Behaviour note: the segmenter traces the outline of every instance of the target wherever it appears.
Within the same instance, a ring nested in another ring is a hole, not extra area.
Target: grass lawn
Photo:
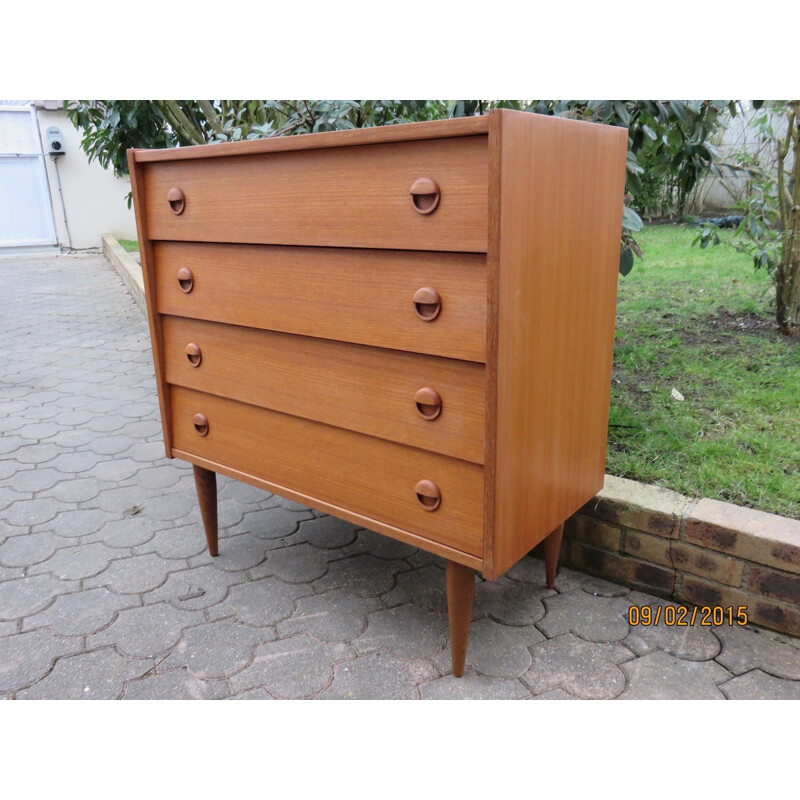
[[[128,252],[137,252],[139,249],[139,245],[138,241],[119,239],[119,244]]]
[[[660,225],[644,229],[638,238],[646,254],[627,277],[620,277],[608,452],[607,472],[673,489],[689,495],[715,498],[800,519],[800,342],[781,337],[774,323],[775,292],[765,271],[754,272],[751,261],[725,245],[704,250],[690,246],[695,232],[691,226]],[[670,396],[673,387],[686,398],[681,402]]]

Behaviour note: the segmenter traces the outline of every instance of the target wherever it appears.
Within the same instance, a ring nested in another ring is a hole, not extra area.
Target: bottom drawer
[[[483,554],[483,469],[478,465],[184,388],[171,385],[172,439],[174,448],[245,473],[479,557]]]

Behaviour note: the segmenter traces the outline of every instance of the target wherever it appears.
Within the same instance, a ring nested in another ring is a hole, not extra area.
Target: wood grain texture
[[[454,677],[459,677],[463,676],[472,616],[475,584],[475,571],[459,563],[448,561],[446,567],[446,583],[452,669]]]
[[[218,514],[216,473],[200,466],[194,465],[193,470],[196,490],[208,546],[209,554],[215,558],[218,554]]]
[[[133,150],[134,158],[139,162],[169,161],[203,159],[243,155],[378,144],[396,142],[479,135],[487,133],[487,116],[402,124],[353,130],[316,133],[256,140],[153,150]]]
[[[172,455],[170,409],[169,405],[162,346],[161,317],[156,308],[156,279],[153,243],[150,238],[146,218],[146,202],[145,198],[143,168],[135,159],[133,150],[129,150],[127,154],[143,276],[147,314],[161,417],[166,456],[171,459]]]
[[[160,313],[183,316],[474,361],[485,360],[486,319],[486,259],[485,255],[368,250],[156,242],[154,247],[157,288],[157,308]],[[417,289],[434,286],[442,297],[442,312],[431,323],[419,319],[412,300]],[[176,276],[180,268],[192,269],[195,284],[189,295],[181,291]]]
[[[343,507],[480,558],[483,551],[483,474],[480,466],[390,442],[179,387],[170,386],[174,445],[178,449],[284,486],[321,501]],[[435,513],[424,510],[417,500],[414,488],[421,479],[433,480],[441,490],[441,505]],[[197,412],[207,415],[209,428],[207,436],[198,436],[191,421]]]
[[[216,473],[244,482],[318,510],[351,522],[357,526],[366,528],[451,560],[480,571],[482,563],[480,558],[403,529],[357,513],[347,508],[302,493],[295,488],[272,482],[260,477],[174,447],[173,455],[190,463],[204,467]]]
[[[623,129],[517,112],[502,111],[499,178],[490,184],[499,188],[499,225],[493,229],[488,263],[497,284],[495,509],[490,578],[500,575],[603,487],[614,329],[614,319],[628,131]]]
[[[311,150],[144,164],[147,225],[151,239],[399,249],[470,252],[485,252],[487,248],[487,137],[474,136],[340,148]],[[409,189],[420,176],[435,179],[441,190],[441,199],[434,213],[422,215],[415,209]],[[166,195],[175,186],[185,194],[185,208],[179,216],[171,211]]]
[[[484,366],[478,364],[196,320],[165,316],[163,322],[166,377],[168,382],[436,452],[481,464],[484,453]],[[416,408],[415,395],[422,387],[433,387],[442,400],[442,412],[432,422],[422,418]],[[198,366],[193,366],[185,351],[189,343],[197,346],[202,357]]]

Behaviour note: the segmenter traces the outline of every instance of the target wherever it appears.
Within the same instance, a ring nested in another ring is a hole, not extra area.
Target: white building
[[[81,134],[68,119],[62,101],[0,100],[0,255],[26,251],[75,250],[101,247],[101,235],[108,233],[124,239],[136,239],[134,212],[128,208],[126,197],[130,191],[130,180],[118,178],[95,161],[90,163],[80,146]],[[50,153],[47,131],[53,127],[58,129],[62,145],[61,154]]]

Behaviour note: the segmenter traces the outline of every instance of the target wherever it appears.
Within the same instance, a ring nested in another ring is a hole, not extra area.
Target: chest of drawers
[[[564,521],[599,490],[603,483],[627,133],[622,129],[498,109],[483,117],[166,150],[131,150],[129,157],[166,454],[192,462],[210,554],[217,553],[216,472],[226,474],[445,557],[453,674],[463,673],[476,571],[494,580],[542,541],[549,585],[554,582]]]

